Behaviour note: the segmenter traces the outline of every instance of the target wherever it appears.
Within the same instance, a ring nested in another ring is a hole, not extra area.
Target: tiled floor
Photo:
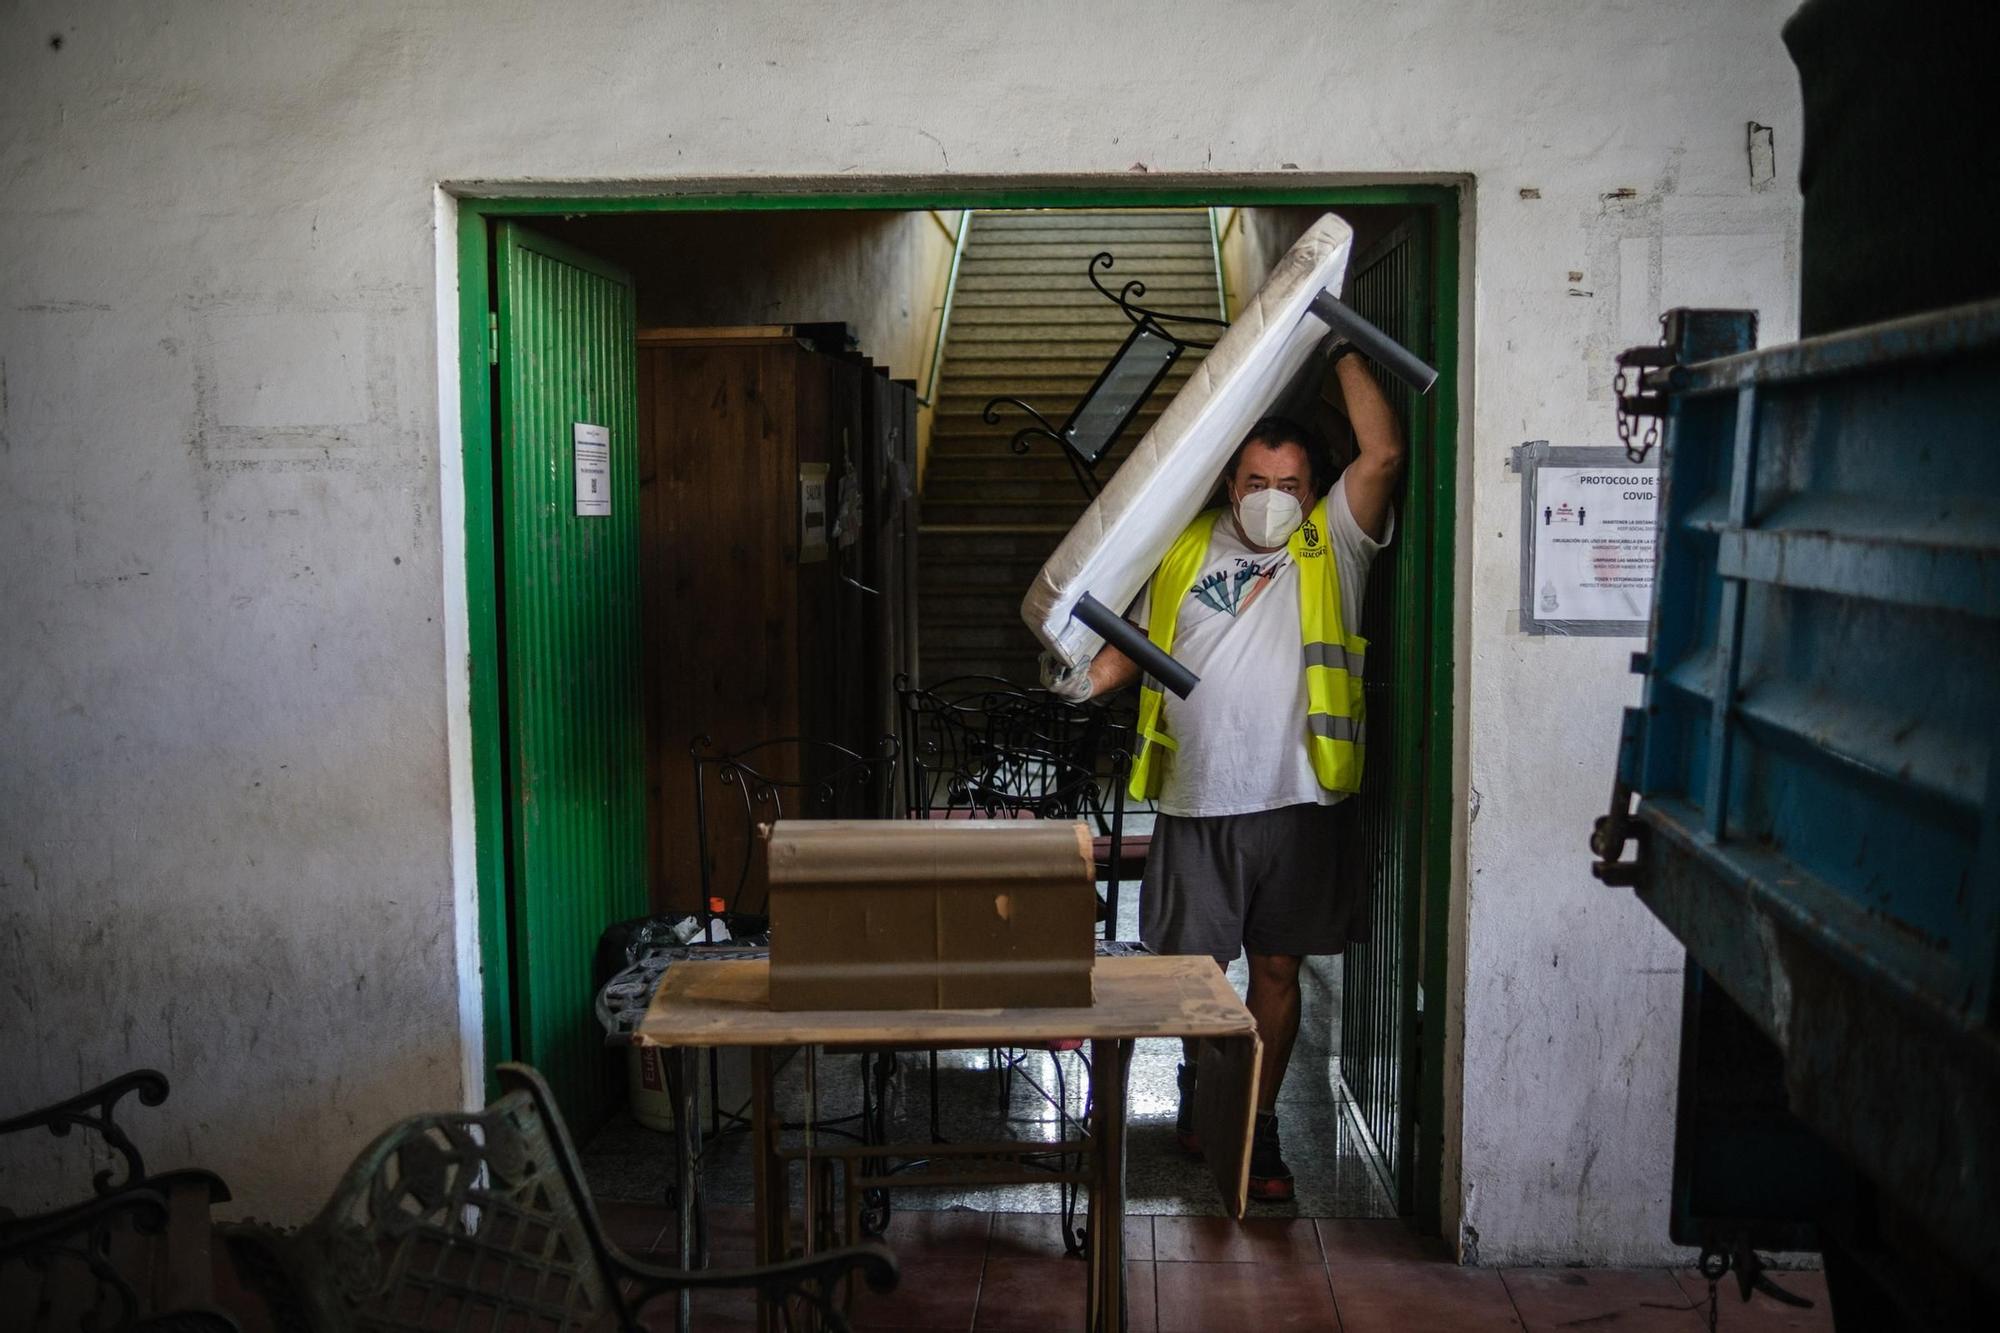
[[[1698,1276],[1662,1269],[1461,1269],[1394,1220],[1156,1216],[1127,1219],[1127,1296],[1133,1333],[1180,1333],[1184,1330],[1317,1330],[1476,1333],[1486,1330],[1611,1331],[1701,1333],[1707,1288]],[[1050,1333],[1082,1326],[1085,1265],[1063,1255],[1053,1219],[1044,1214],[954,1211],[896,1214],[884,1240],[898,1256],[902,1281],[886,1297],[864,1293],[853,1314],[856,1329],[1019,1330]],[[1759,1298],[1743,1306],[1725,1289],[1719,1327],[1726,1330],[1824,1330],[1833,1327],[1819,1273],[1779,1274],[1785,1286],[1816,1301],[1812,1311],[1794,1311]],[[637,1252],[672,1246],[671,1217],[658,1206],[615,1203],[601,1206],[615,1241]],[[751,1256],[748,1210],[717,1208],[714,1246],[717,1265],[747,1263]],[[697,1306],[698,1330],[754,1327],[754,1306],[746,1296],[735,1293]],[[672,1310],[652,1311],[650,1327],[671,1329]]]

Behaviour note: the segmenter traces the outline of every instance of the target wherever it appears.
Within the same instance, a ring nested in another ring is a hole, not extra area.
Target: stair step
[[[962,434],[940,435],[935,438],[931,456],[932,465],[947,458],[979,459],[983,460],[1040,456],[1059,459],[1063,456],[1054,442],[1037,435],[1027,437],[1025,453],[1014,449],[1011,442],[1015,432],[1022,423],[1016,422],[1014,429],[1005,430],[995,427],[986,435]],[[1122,461],[1145,435],[1147,427],[1143,421],[1130,426],[1120,437],[1107,456]]]
[[[1208,228],[1160,225],[1103,232],[1087,227],[1065,227],[1041,232],[1026,230],[1000,231],[977,229],[967,247],[967,255],[995,253],[1005,256],[1040,251],[1066,251],[1087,256],[1104,250],[1121,257],[1128,253],[1191,251],[1206,251],[1213,255],[1214,243]]]
[[[1089,499],[1065,461],[1054,456],[1052,445],[1046,454],[997,459],[971,460],[966,466],[949,470],[936,478],[926,477],[924,502],[926,506],[936,503],[954,504],[974,502],[988,492],[987,488],[1015,479],[1029,479],[1058,484],[1075,497],[1077,513],[1086,507]],[[1124,460],[1119,458],[1099,464],[1096,475],[1100,483],[1107,482]]]
[[[1074,319],[1058,318],[1053,311],[1031,307],[987,307],[974,312],[974,317],[963,323],[955,314],[946,351],[947,363],[956,350],[965,347],[985,347],[995,344],[1037,344],[1088,343],[1109,349],[1124,341],[1134,325],[1109,308],[1094,312],[1082,307]],[[1193,326],[1184,334],[1198,342],[1212,341],[1203,335],[1204,326]]]
[[[921,581],[931,569],[960,571],[968,569],[1040,567],[1067,534],[1070,525],[1044,525],[1050,530],[1031,533],[1010,532],[952,535],[936,532],[926,534],[920,539],[918,576]]]
[[[1067,476],[1066,452],[1054,443],[1039,436],[1029,437],[1025,451],[1016,451],[1007,438],[988,437],[984,439],[963,437],[937,441],[934,445],[925,483],[927,488],[934,477],[1012,476],[1009,470],[1059,465]],[[1126,431],[1105,458],[1099,460],[1098,471],[1103,472],[1106,462],[1123,462],[1144,434],[1135,428]]]
[[[1065,455],[1054,442],[1037,435],[1028,437],[1025,452],[1014,451],[1009,433],[982,437],[957,436],[948,439],[940,437],[934,444],[930,463],[926,473],[926,487],[931,475],[929,469],[954,460],[980,463],[1012,463],[1029,466],[1032,460],[1045,459],[1060,463]],[[1144,428],[1135,425],[1125,432],[1096,468],[1100,475],[1105,475],[1107,462],[1122,462],[1145,435]]]
[[[1017,556],[988,556],[981,560],[938,560],[934,568],[921,572],[918,585],[923,596],[974,589],[1009,589],[1016,603],[1046,562],[1046,556]]]
[[[1055,411],[1065,414],[1091,387],[1097,377],[1097,371],[1087,376],[1051,374],[981,375],[952,376],[949,394],[941,393],[937,402],[963,401],[981,404],[995,396],[1017,396],[1037,405],[1047,415]],[[1154,390],[1155,394],[1177,389],[1188,377],[1184,374],[1166,379]]]
[[[964,498],[926,496],[924,500],[925,517],[947,524],[1015,524],[1026,523],[1071,525],[1088,505],[1080,490],[1073,487],[1069,493],[1043,497],[1027,494],[994,494],[986,490]],[[988,511],[971,516],[966,510]]]
[[[1116,345],[1127,336],[1134,325],[1110,304],[1101,302],[1098,309],[1081,308],[1071,316],[1057,317],[1048,312],[1007,307],[983,307],[967,320],[955,312],[949,333],[948,347],[962,343],[981,344],[1019,340],[1032,337],[1039,341],[1091,341]]]
[[[1003,524],[1035,523],[1061,527],[1066,531],[1083,511],[1083,505],[1023,502],[937,504],[935,508],[941,521],[974,524],[980,523]]]
[[[1097,267],[1098,280],[1114,290],[1131,280],[1140,280],[1151,286],[1155,275],[1185,283],[1202,283],[1215,288],[1214,253],[1206,243],[1199,245],[1147,245],[1115,248],[1102,245],[1017,245],[987,249],[970,246],[960,263],[960,281],[972,276],[1019,275],[1047,275],[1052,283],[1089,285],[1092,268],[1099,254],[1112,254],[1111,268]]]
[[[971,367],[965,373],[979,374],[986,363],[1024,363],[1023,373],[1079,373],[1088,365],[1091,379],[1105,367],[1130,332],[1130,325],[1091,330],[1087,336],[1030,325],[1002,325],[996,337],[981,329],[979,337],[957,338],[956,332],[942,359],[940,381],[942,387],[962,368]],[[1207,356],[1207,348],[1188,345],[1168,368],[1169,377],[1189,375]]]
[[[963,551],[928,543],[922,548],[925,554],[918,571],[919,586],[927,585],[933,573],[950,580],[987,578],[987,571],[1036,571],[1046,560],[1060,539],[1053,537],[1037,545],[1021,547],[1017,549],[980,552]]]
[[[1061,211],[979,212],[975,215],[973,236],[1015,234],[1041,235],[1071,231],[1093,235],[1115,235],[1133,231],[1164,230],[1209,233],[1210,227],[1206,210],[1164,210],[1156,212]]]
[[[1072,242],[984,244],[961,259],[960,274],[1007,270],[1007,266],[1030,265],[1086,282],[1097,254],[1110,253],[1114,257],[1110,269],[1097,269],[1100,280],[1113,289],[1134,278],[1150,282],[1148,275],[1163,265],[1173,265],[1180,271],[1206,273],[1213,282],[1213,250],[1205,238],[1196,243],[1149,241],[1136,243],[1080,238]],[[1197,266],[1206,261],[1206,270]]]
[[[951,399],[948,423],[942,409],[934,419],[934,441],[992,438],[1004,440],[1025,425],[1031,424],[1024,416],[1001,409],[995,422],[987,423],[980,413],[988,398]],[[1156,394],[1127,427],[1127,431],[1148,429],[1157,419],[1172,396]],[[1041,410],[1059,427],[1075,403],[1052,400]]]
[[[1040,376],[1082,380],[1087,384],[1095,381],[1118,350],[1119,343],[1110,339],[1088,342],[1042,343],[1031,338],[1011,341],[960,345],[957,355],[948,362],[950,378],[957,379],[1003,376]],[[1199,349],[1188,349],[1168,364],[1164,380],[1177,383],[1190,376],[1205,357]]]
[[[996,275],[961,279],[955,290],[953,324],[955,329],[961,311],[1026,306],[1048,309],[1095,309],[1124,319],[1113,303],[1085,283],[1062,288],[1031,275]],[[1150,307],[1176,313],[1206,316],[1218,310],[1215,283],[1170,275],[1155,283],[1150,281],[1143,302]]]
[[[932,505],[949,505],[955,503],[992,503],[1034,500],[1055,504],[1073,504],[1079,513],[1088,500],[1074,480],[1065,475],[1045,478],[1017,473],[1013,477],[997,475],[981,479],[965,478],[966,484],[956,496],[932,485],[932,479],[927,475],[923,503],[928,511]]]
[[[1036,356],[1036,350],[1045,350],[1028,344],[999,356],[980,354],[952,362],[952,379],[956,385],[965,380],[1019,380],[1026,377],[1079,383],[1090,389],[1118,348],[1112,346],[1086,346],[1081,357],[1071,352],[1066,356]],[[1202,361],[1196,356],[1179,356],[1159,379],[1162,384],[1181,384]]]
[[[971,388],[960,389],[944,386],[934,401],[933,430],[940,428],[940,417],[965,418],[966,424],[991,425],[983,420],[984,404],[997,395],[1024,397],[1046,415],[1060,419],[1082,398],[1093,382],[1058,376],[980,377]],[[1164,381],[1139,407],[1139,412],[1158,415],[1187,382],[1186,376]]]
[[[1032,447],[1026,454],[984,455],[964,455],[934,456],[926,472],[925,485],[926,495],[946,485],[972,485],[1030,477],[1068,480],[1073,476],[1066,461],[1052,443],[1045,448]],[[1036,439],[1035,446],[1044,443]]]
[[[1089,287],[1089,264],[1094,255],[1064,248],[1042,254],[980,257],[977,261],[963,260],[960,267],[960,289],[970,280],[1012,276],[1019,277],[1047,276],[1050,286],[1080,284]],[[1142,280],[1152,290],[1156,279],[1215,290],[1214,258],[1205,246],[1200,249],[1133,257],[1115,255],[1112,269],[1098,273],[1105,286],[1115,289],[1132,280]]]

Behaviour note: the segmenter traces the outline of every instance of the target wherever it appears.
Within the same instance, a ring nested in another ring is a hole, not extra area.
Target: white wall
[[[298,1218],[367,1136],[398,1112],[461,1099],[478,1052],[476,989],[459,984],[471,925],[452,819],[462,675],[444,634],[463,585],[455,547],[454,403],[439,398],[438,182],[633,190],[718,178],[1092,175],[1123,184],[1178,178],[1467,179],[1468,334],[1459,665],[1469,824],[1463,831],[1462,1160],[1451,1200],[1483,1260],[1639,1260],[1662,1255],[1675,1028],[1676,951],[1626,896],[1589,880],[1582,839],[1606,795],[1629,642],[1532,640],[1515,632],[1517,492],[1502,460],[1522,440],[1609,441],[1609,358],[1673,299],[1761,304],[1771,339],[1791,321],[1799,99],[1776,33],[1785,3],[1217,3],[1164,16],[1154,3],[934,6],[740,3],[154,3],[14,5],[0,75],[0,766],[0,1101],[30,1103],[134,1063],[162,1064],[178,1081],[149,1138],[159,1165],[201,1160],[234,1182],[242,1212]],[[1776,125],[1780,184],[1751,188],[1744,122]],[[0,1196],[31,1202],[47,1181],[36,1154],[7,1160]]]

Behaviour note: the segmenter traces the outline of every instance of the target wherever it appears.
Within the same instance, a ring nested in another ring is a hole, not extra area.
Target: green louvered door
[[[641,725],[634,295],[628,276],[512,223],[502,223],[496,233],[498,433],[497,476],[508,922],[514,1053],[547,1075],[575,1132],[588,1134],[608,1111],[607,1061],[592,1007],[593,955],[604,926],[646,911],[645,798]],[[600,474],[578,465],[578,424],[608,430],[608,461]],[[601,505],[608,488],[608,514],[579,514],[580,500]]]
[[[1393,542],[1372,567],[1362,629],[1370,642],[1366,679],[1367,757],[1358,815],[1371,902],[1371,938],[1346,950],[1343,967],[1339,1065],[1343,1080],[1400,1212],[1413,1211],[1418,1061],[1418,963],[1421,938],[1425,703],[1431,616],[1427,562],[1435,491],[1431,412],[1417,409],[1408,387],[1377,372],[1406,432],[1408,460]],[[1358,261],[1345,298],[1356,310],[1422,357],[1434,359],[1434,323],[1427,239],[1430,217],[1421,215],[1386,237]]]

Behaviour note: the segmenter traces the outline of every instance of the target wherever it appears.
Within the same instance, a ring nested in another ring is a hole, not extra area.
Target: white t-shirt
[[[1306,743],[1307,694],[1301,656],[1300,574],[1287,549],[1263,554],[1250,548],[1228,512],[1215,523],[1201,573],[1181,605],[1171,653],[1201,679],[1187,700],[1165,695],[1165,727],[1178,745],[1167,764],[1157,808],[1163,813],[1186,818],[1241,814],[1306,803],[1335,804],[1343,795],[1322,789],[1313,773]],[[1343,617],[1348,633],[1357,633],[1368,573],[1374,557],[1394,534],[1393,510],[1384,543],[1372,540],[1354,520],[1341,479],[1326,502],[1328,535],[1336,561]],[[1150,624],[1151,584],[1133,611],[1137,624]]]

